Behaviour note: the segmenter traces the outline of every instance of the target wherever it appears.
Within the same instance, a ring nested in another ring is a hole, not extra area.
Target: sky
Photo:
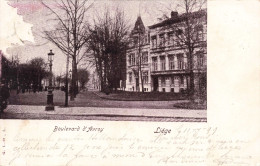
[[[47,55],[50,49],[52,49],[54,53],[53,72],[57,75],[64,74],[66,67],[66,56],[54,45],[43,38],[42,31],[54,25],[49,21],[50,17],[48,14],[48,10],[37,0],[8,0],[10,1],[1,0],[1,24],[1,42],[0,49],[4,52],[7,57],[18,56],[21,63],[24,63],[36,57],[43,57],[47,62]],[[120,0],[106,1],[95,1],[93,6],[88,12],[88,18],[91,20],[95,14],[101,12],[103,7],[107,6],[112,8],[116,6],[123,9],[131,27],[134,26],[135,21],[140,13],[145,26],[148,26],[158,22],[158,18],[162,16],[165,11],[169,16],[172,9],[174,10],[174,6],[173,1],[133,1]],[[54,0],[49,0],[48,2],[54,3]],[[9,39],[3,43],[3,39]],[[13,36],[14,32],[18,35]],[[4,14],[6,17],[2,17]]]

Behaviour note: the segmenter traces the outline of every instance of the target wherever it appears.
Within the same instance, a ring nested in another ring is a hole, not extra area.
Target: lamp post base
[[[48,89],[47,100],[47,106],[45,107],[45,111],[54,111],[53,96],[52,89],[50,88]]]
[[[54,111],[54,105],[49,105],[51,106],[47,106],[45,107],[45,111]]]

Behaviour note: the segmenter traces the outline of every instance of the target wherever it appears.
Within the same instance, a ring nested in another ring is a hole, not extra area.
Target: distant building
[[[97,90],[101,90],[101,85],[100,80],[98,75],[97,70],[94,70],[92,74],[90,75],[90,79],[87,84],[87,87],[90,89]]]
[[[140,71],[138,76],[138,68],[139,62],[141,59],[141,65],[142,77],[144,81],[144,87],[145,91],[173,92],[176,93],[184,92],[188,90],[190,86],[190,82],[191,72],[194,73],[194,81],[195,91],[202,90],[206,91],[206,72],[207,68],[206,59],[207,59],[206,46],[207,14],[205,10],[200,11],[189,14],[184,14],[178,15],[178,12],[172,12],[170,18],[156,24],[152,25],[147,29],[144,26],[140,16],[138,17],[130,37],[133,43],[127,51],[127,68],[126,91],[138,91],[138,86],[141,86],[140,80],[141,82]],[[197,24],[190,27],[190,32],[194,32],[192,36],[193,43],[192,47],[193,51],[193,63],[191,64],[188,56],[187,45],[183,44],[181,40],[181,36],[177,38],[177,34],[183,35],[188,34],[185,28],[185,21],[187,17],[192,17],[194,21],[197,21]],[[192,71],[191,71],[190,66],[192,64]]]

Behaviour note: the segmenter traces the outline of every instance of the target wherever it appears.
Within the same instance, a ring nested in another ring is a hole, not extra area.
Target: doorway
[[[139,80],[140,79],[136,78],[136,91],[139,91]]]
[[[153,91],[158,91],[158,77],[154,77],[153,80]]]

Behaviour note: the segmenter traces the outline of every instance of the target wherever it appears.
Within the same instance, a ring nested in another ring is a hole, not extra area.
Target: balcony
[[[161,67],[159,71],[156,65],[155,67],[155,64],[153,64],[152,69],[151,75],[157,75],[172,74],[181,74],[188,73],[191,71],[188,68],[188,67],[187,63],[180,63],[177,67],[177,68],[166,69],[166,68],[165,64],[166,65],[163,61],[163,63],[161,63],[160,67]],[[157,70],[154,70],[155,69]]]
[[[163,71],[153,71],[152,70],[151,75],[163,75],[178,74],[187,74],[191,72],[188,70],[165,70]]]

